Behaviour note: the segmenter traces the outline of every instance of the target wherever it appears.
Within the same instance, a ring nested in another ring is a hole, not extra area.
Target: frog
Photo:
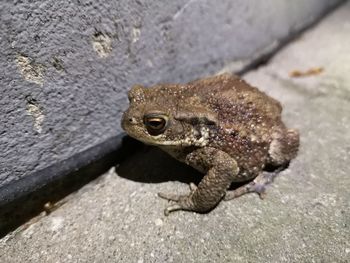
[[[199,213],[207,213],[217,206],[222,200],[226,201],[234,199],[247,193],[256,192],[262,199],[266,194],[266,186],[272,182],[277,173],[286,168],[297,155],[299,147],[299,130],[288,128],[282,120],[282,107],[281,103],[257,88],[252,86],[240,77],[233,74],[226,73],[219,75],[202,78],[183,84],[164,83],[148,87],[140,85],[134,85],[128,93],[129,106],[123,114],[121,122],[122,127],[128,135],[146,144],[158,147],[178,160],[196,169],[204,175],[198,184],[189,183],[189,194],[164,193],[160,192],[158,196],[171,202],[165,209],[163,214],[168,215],[172,212],[180,210],[191,211]],[[241,187],[230,189],[231,183],[240,183]],[[274,167],[273,172],[266,173],[267,167]]]

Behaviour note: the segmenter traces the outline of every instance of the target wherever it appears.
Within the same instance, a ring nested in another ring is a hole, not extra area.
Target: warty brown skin
[[[170,154],[177,159],[193,167],[206,174],[198,186],[191,185],[191,191],[189,195],[183,196],[168,194],[159,195],[176,203],[165,210],[166,215],[175,210],[187,210],[199,212],[205,212],[210,210],[218,204],[222,198],[231,199],[245,193],[255,191],[263,194],[263,185],[271,180],[261,180],[260,175],[266,165],[283,166],[296,156],[299,144],[299,133],[295,130],[287,129],[281,119],[282,108],[279,102],[253,87],[238,77],[226,74],[198,80],[183,85],[179,84],[163,84],[148,88],[134,86],[129,93],[130,106],[123,116],[122,127],[129,135],[145,143],[157,146]],[[244,187],[231,192],[226,192],[232,182],[254,180]],[[255,184],[259,181],[259,187]]]

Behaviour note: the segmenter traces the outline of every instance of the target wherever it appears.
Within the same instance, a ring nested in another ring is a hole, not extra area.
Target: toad
[[[266,94],[251,86],[239,77],[227,74],[197,80],[184,84],[161,84],[148,88],[137,85],[132,88],[128,94],[130,105],[123,115],[122,126],[128,135],[147,144],[157,146],[178,160],[191,166],[205,174],[203,178],[198,185],[190,183],[190,192],[187,196],[168,193],[159,193],[160,197],[173,201],[171,205],[165,209],[165,215],[177,210],[185,210],[199,212],[207,212],[214,208],[221,200],[229,200],[250,192],[256,192],[261,196],[265,193],[266,185],[271,182],[275,173],[269,173],[263,172],[266,167],[284,167],[297,155],[299,144],[299,134],[297,130],[287,128],[281,118],[282,107],[280,103]],[[228,190],[232,182],[247,182],[236,190]]]

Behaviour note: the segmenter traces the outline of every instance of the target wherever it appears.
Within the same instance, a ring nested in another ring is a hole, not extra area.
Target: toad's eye
[[[150,135],[158,135],[165,131],[167,124],[167,118],[164,116],[162,116],[151,114],[144,116],[144,123]]]

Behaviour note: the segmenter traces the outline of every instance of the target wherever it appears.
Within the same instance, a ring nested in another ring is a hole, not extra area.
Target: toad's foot
[[[225,201],[231,200],[247,193],[251,193],[254,192],[258,194],[259,194],[260,198],[264,199],[266,195],[266,186],[271,183],[272,183],[278,172],[274,172],[270,173],[265,172],[260,174],[252,181],[234,190],[228,191],[227,192],[224,198]]]
[[[172,211],[183,210],[191,210],[193,206],[193,202],[191,201],[191,197],[197,188],[197,187],[194,183],[190,183],[189,187],[190,189],[190,194],[188,195],[181,195],[165,193],[158,193],[158,196],[162,198],[167,200],[176,202],[176,203],[168,207],[164,210],[164,213],[167,217]]]
[[[204,213],[211,210],[221,201],[234,178],[237,176],[239,169],[235,160],[226,153],[214,148],[204,147],[192,152],[186,156],[186,163],[194,167],[207,167],[208,169],[206,174],[198,185],[190,184],[190,195],[159,194],[160,197],[176,202],[164,210],[165,215],[169,215],[170,212],[178,210],[184,210]]]

